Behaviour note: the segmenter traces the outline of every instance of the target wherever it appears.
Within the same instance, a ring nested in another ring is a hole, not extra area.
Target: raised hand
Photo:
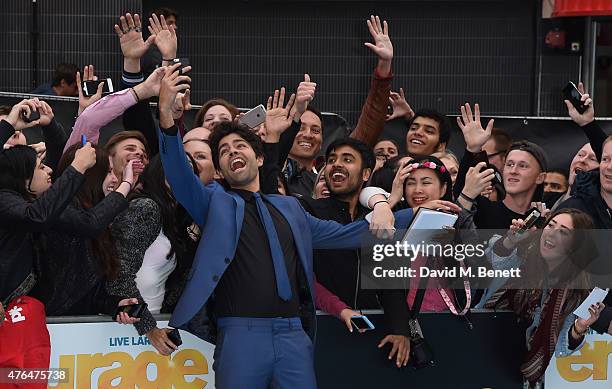
[[[97,101],[101,99],[104,85],[104,81],[100,83],[95,94],[89,97],[84,96],[82,88],[82,82],[87,81],[95,81],[99,78],[94,75],[94,65],[86,65],[83,69],[83,76],[82,78],[80,72],[76,72],[76,81],[78,90],[79,98],[79,103],[78,116],[89,106]]]
[[[38,108],[40,115],[39,124],[44,127],[49,125],[53,119],[54,117],[54,113],[50,105],[44,101],[40,100],[42,101],[39,101],[39,110]]]
[[[470,167],[466,175],[464,188],[462,193],[469,198],[474,199],[486,189],[490,186],[491,182],[494,178],[494,169],[486,169],[486,163],[480,161],[476,166]]]
[[[551,210],[547,208],[546,204],[543,202],[531,202],[530,205],[530,209],[535,208],[539,211],[541,215],[539,216],[543,219],[546,219],[549,214],[550,214]]]
[[[371,15],[369,20],[367,20],[367,25],[375,44],[366,41],[365,46],[369,48],[378,56],[380,60],[387,61],[391,61],[393,57],[393,47],[388,34],[388,25],[386,21],[381,24],[380,17]]]
[[[317,84],[312,82],[308,74],[304,74],[304,81],[300,82],[296,94],[295,104],[293,108],[295,112],[295,119],[299,119],[306,110],[309,104],[314,98]]]
[[[182,91],[189,89],[190,85],[181,82],[190,82],[191,80],[189,76],[181,75],[191,70],[190,65],[179,71],[180,62],[171,66],[167,66],[159,69],[163,69],[163,76],[159,91],[159,101],[158,105],[160,113],[160,125],[164,128],[169,128],[174,125],[174,120],[172,114],[172,110],[177,94]]]
[[[150,98],[154,96],[159,96],[160,90],[161,82],[166,72],[165,67],[161,67],[154,70],[145,81],[140,84],[136,85],[134,88],[140,101]],[[189,69],[191,67],[186,67]]]
[[[488,123],[486,129],[483,129],[481,122],[479,105],[475,103],[475,108],[474,115],[472,115],[472,111],[468,102],[463,106],[461,106],[461,117],[457,117],[457,123],[463,134],[466,144],[467,150],[473,153],[477,153],[481,151],[482,147],[491,136],[491,132],[494,124],[494,119],[491,119]]]
[[[148,28],[152,36],[156,36],[154,42],[162,55],[162,59],[173,59],[176,57],[177,47],[177,35],[174,26],[168,26],[164,16],[162,15],[158,18],[156,14],[153,14],[149,19],[150,24]]]
[[[590,123],[594,120],[594,115],[593,100],[591,99],[589,94],[585,93],[584,86],[581,81],[578,85],[578,90],[582,95],[581,100],[587,108],[585,112],[581,114],[579,113],[569,100],[564,100],[565,103],[568,109],[568,113],[572,120],[578,125],[582,127]]]
[[[156,35],[152,34],[146,41],[143,41],[141,20],[139,15],[135,14],[133,18],[130,13],[126,13],[126,15],[120,17],[120,26],[116,24],[114,26],[115,31],[120,40],[121,49],[124,57],[127,59],[140,59],[145,54],[149,47],[156,40]]]
[[[392,186],[392,190],[389,199],[388,199],[390,207],[393,208],[396,204],[400,202],[403,197],[404,188],[404,184],[406,180],[410,174],[414,169],[413,164],[406,161],[399,166],[393,181]]]
[[[186,93],[178,94],[181,95],[181,100],[183,108],[183,111],[188,111],[192,109],[192,105],[190,101],[190,89],[188,89],[184,92]]]
[[[8,123],[12,125],[15,131],[20,131],[26,128],[29,128],[38,125],[41,119],[30,122],[25,122],[22,117],[22,111],[26,116],[30,116],[33,111],[38,111],[39,107],[39,100],[36,98],[32,99],[25,99],[14,105],[9,113],[5,119]]]
[[[519,243],[523,241],[529,237],[534,230],[538,229],[534,226],[527,230],[522,232],[518,231],[525,227],[525,221],[522,219],[513,219],[511,225],[505,238],[503,242],[504,246],[509,249],[513,249]]]
[[[39,159],[44,160],[46,156],[46,146],[45,142],[41,142],[37,143],[28,145],[35,150]]]
[[[589,327],[593,324],[598,320],[601,313],[606,305],[601,302],[591,305],[588,309],[590,315],[588,319],[577,318],[575,322],[574,327],[575,331],[579,334],[585,334]]]
[[[280,136],[291,124],[297,112],[292,112],[296,98],[296,94],[291,95],[286,105],[284,104],[285,94],[285,88],[281,86],[280,93],[279,90],[275,90],[274,95],[269,97],[267,103],[267,108],[265,124],[266,130],[266,140],[270,143],[278,143]]]
[[[393,113],[387,116],[386,120],[389,121],[398,118],[402,117],[409,121],[414,116],[414,112],[406,100],[403,89],[401,87],[399,93],[395,92],[390,92],[389,101],[392,107]]]
[[[87,143],[76,151],[74,159],[71,165],[75,169],[82,174],[84,174],[86,170],[94,166],[96,162],[96,154],[95,150],[92,146],[88,141]]]

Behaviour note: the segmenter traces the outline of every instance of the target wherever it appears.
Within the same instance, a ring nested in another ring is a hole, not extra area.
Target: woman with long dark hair
[[[51,179],[52,170],[46,166],[33,149],[27,146],[18,145],[0,153],[0,251],[2,255],[0,262],[0,297],[5,303],[14,298],[29,293],[36,281],[35,264],[37,259],[35,241],[35,233],[46,231],[53,227],[79,190],[85,178],[84,173],[95,164],[95,150],[88,144],[78,151],[72,163],[53,185]]]
[[[88,143],[79,152],[72,164],[52,186],[51,169],[46,166],[30,146],[17,145],[0,153],[0,253],[0,303],[10,315],[0,328],[0,367],[48,369],[50,352],[50,340],[45,321],[45,311],[42,303],[28,295],[36,283],[38,270],[37,263],[40,258],[37,251],[37,234],[51,229],[72,200],[83,181],[85,171],[95,164],[95,153]]]
[[[131,162],[125,168],[121,184],[113,172],[110,158],[105,148],[95,145],[96,164],[84,174],[84,181],[74,199],[66,208],[52,230],[45,234],[44,244],[45,260],[41,262],[41,278],[32,294],[45,303],[48,315],[79,315],[105,313],[110,314],[114,313],[122,297],[108,295],[104,287],[105,280],[115,278],[118,273],[118,261],[110,232],[110,226],[115,217],[127,208],[128,204],[126,197],[130,191],[134,180]],[[63,173],[75,157],[81,145],[72,145],[63,156],[58,164],[58,174]]]
[[[558,209],[546,218],[545,227],[541,230],[524,230],[525,223],[522,219],[514,220],[506,236],[502,237],[498,235],[492,237],[487,255],[495,269],[521,268],[520,285],[516,279],[505,285],[506,289],[498,293],[496,289],[488,289],[483,300],[489,300],[483,307],[508,307],[515,311],[526,331],[527,352],[520,368],[526,384],[530,387],[540,387],[544,378],[544,374],[554,351],[557,356],[566,356],[580,349],[584,342],[584,337],[590,327],[598,318],[604,306],[601,302],[588,308],[591,316],[587,319],[579,318],[573,312],[588,295],[589,281],[584,270],[595,254],[591,251],[594,244],[589,238],[589,231],[595,227],[589,215],[576,209]]]
[[[146,334],[155,348],[163,355],[168,355],[177,347],[169,339],[167,334],[171,329],[159,329],[152,313],[160,313],[165,305],[166,291],[174,286],[166,283],[176,267],[185,267],[184,263],[192,259],[191,242],[184,221],[185,213],[176,201],[166,180],[160,158],[155,156],[139,178],[140,190],[132,195],[128,210],[117,217],[112,227],[112,235],[115,240],[120,262],[120,270],[117,279],[109,282],[106,288],[113,294],[126,296],[134,295],[148,304],[139,323],[134,324],[140,335]]]

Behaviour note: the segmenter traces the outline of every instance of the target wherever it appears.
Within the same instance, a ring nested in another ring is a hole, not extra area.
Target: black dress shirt
[[[244,218],[234,259],[230,263],[215,289],[214,296],[216,317],[295,317],[299,315],[298,279],[297,275],[299,260],[291,229],[287,221],[280,212],[265,200],[264,201],[272,217],[282,249],[293,295],[289,301],[283,301],[278,295],[274,267],[267,235],[259,216],[255,199],[251,191],[233,190],[245,200]]]

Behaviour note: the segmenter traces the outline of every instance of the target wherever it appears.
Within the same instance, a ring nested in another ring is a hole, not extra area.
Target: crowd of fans
[[[378,347],[391,344],[389,356],[399,368],[408,364],[411,356],[411,306],[420,298],[421,311],[447,312],[468,317],[471,307],[508,307],[516,312],[526,329],[527,351],[521,371],[528,385],[540,385],[552,353],[565,356],[581,348],[588,329],[612,334],[610,299],[591,307],[589,319],[579,318],[572,313],[590,292],[575,285],[547,289],[548,276],[569,263],[581,242],[570,230],[612,229],[612,137],[606,137],[594,118],[593,102],[580,85],[587,111],[580,113],[566,100],[569,115],[588,140],[574,156],[569,171],[549,169],[546,152],[537,144],[512,138],[491,120],[483,127],[478,104],[460,106],[457,121],[467,146],[461,158],[447,148],[452,131],[449,119],[434,108],[411,109],[402,90],[391,92],[393,48],[386,23],[374,16],[366,21],[373,40],[365,44],[378,60],[358,123],[347,138],[335,140],[323,151],[324,122],[315,104],[317,84],[307,73],[292,95],[282,86],[268,98],[265,123],[252,129],[238,123],[241,115],[234,104],[217,97],[202,104],[192,129],[185,127],[182,115],[191,108],[189,68],[177,64],[177,14],[164,9],[149,17],[149,39],[143,39],[140,16],[126,13],[115,27],[124,60],[120,91],[102,97],[102,84],[93,96],[84,97],[81,82],[96,79],[92,64],[79,71],[71,65],[61,65],[53,82],[34,91],[39,94],[79,96],[79,111],[71,132],[64,131],[47,102],[35,97],[0,110],[0,218],[0,366],[22,366],[4,340],[19,331],[13,307],[19,305],[33,316],[115,314],[118,306],[147,302],[140,319],[121,313],[113,318],[120,323],[134,325],[140,335],[146,335],[160,354],[168,355],[178,348],[169,337],[172,328],[159,328],[153,314],[173,312],[185,299],[181,297],[205,262],[197,261],[203,246],[225,245],[207,238],[216,227],[207,214],[220,211],[206,208],[219,190],[241,197],[245,204],[244,229],[253,232],[249,193],[293,196],[310,216],[348,226],[374,211],[370,227],[376,234],[394,230],[401,217],[391,211],[433,208],[460,214],[454,229],[466,236],[480,229],[508,231],[491,237],[486,256],[493,268],[520,267],[543,274],[541,289],[515,289],[503,283],[479,291],[466,278],[457,289],[441,283],[418,297],[419,278],[412,279],[406,290],[368,290],[360,287],[360,249],[326,244],[314,246],[312,269],[303,268],[284,250],[290,279],[316,275],[308,294],[316,307],[340,318],[352,332],[351,319],[365,309],[384,309],[387,332]],[[214,320],[236,316],[293,317],[304,304],[304,295],[295,284],[293,298],[268,304],[267,281],[275,295],[274,266],[241,250],[243,239],[258,248],[257,234],[241,236],[234,258],[226,258],[225,273],[216,279]],[[405,151],[395,140],[380,136],[387,120],[406,122]],[[517,234],[533,205],[546,216],[541,228]],[[101,128],[121,116],[126,130],[113,135],[104,145],[98,143]],[[30,145],[22,130],[40,126],[45,142]],[[159,121],[148,102],[157,97]],[[425,266],[430,259],[419,256],[412,266]],[[218,386],[232,380],[218,371]],[[463,264],[450,258],[437,258],[456,267]],[[243,175],[258,181],[242,185]],[[270,211],[276,224],[281,213]],[[277,226],[279,237],[288,232]],[[184,162],[185,168],[168,168]],[[41,117],[29,121],[35,111]]]

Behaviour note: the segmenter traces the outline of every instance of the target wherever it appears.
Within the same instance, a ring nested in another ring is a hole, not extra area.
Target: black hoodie
[[[588,172],[582,172],[578,174],[571,192],[571,197],[559,205],[558,209],[565,208],[575,208],[583,211],[591,216],[593,220],[596,229],[612,229],[612,209],[606,204],[601,196],[600,191],[599,168]]]

